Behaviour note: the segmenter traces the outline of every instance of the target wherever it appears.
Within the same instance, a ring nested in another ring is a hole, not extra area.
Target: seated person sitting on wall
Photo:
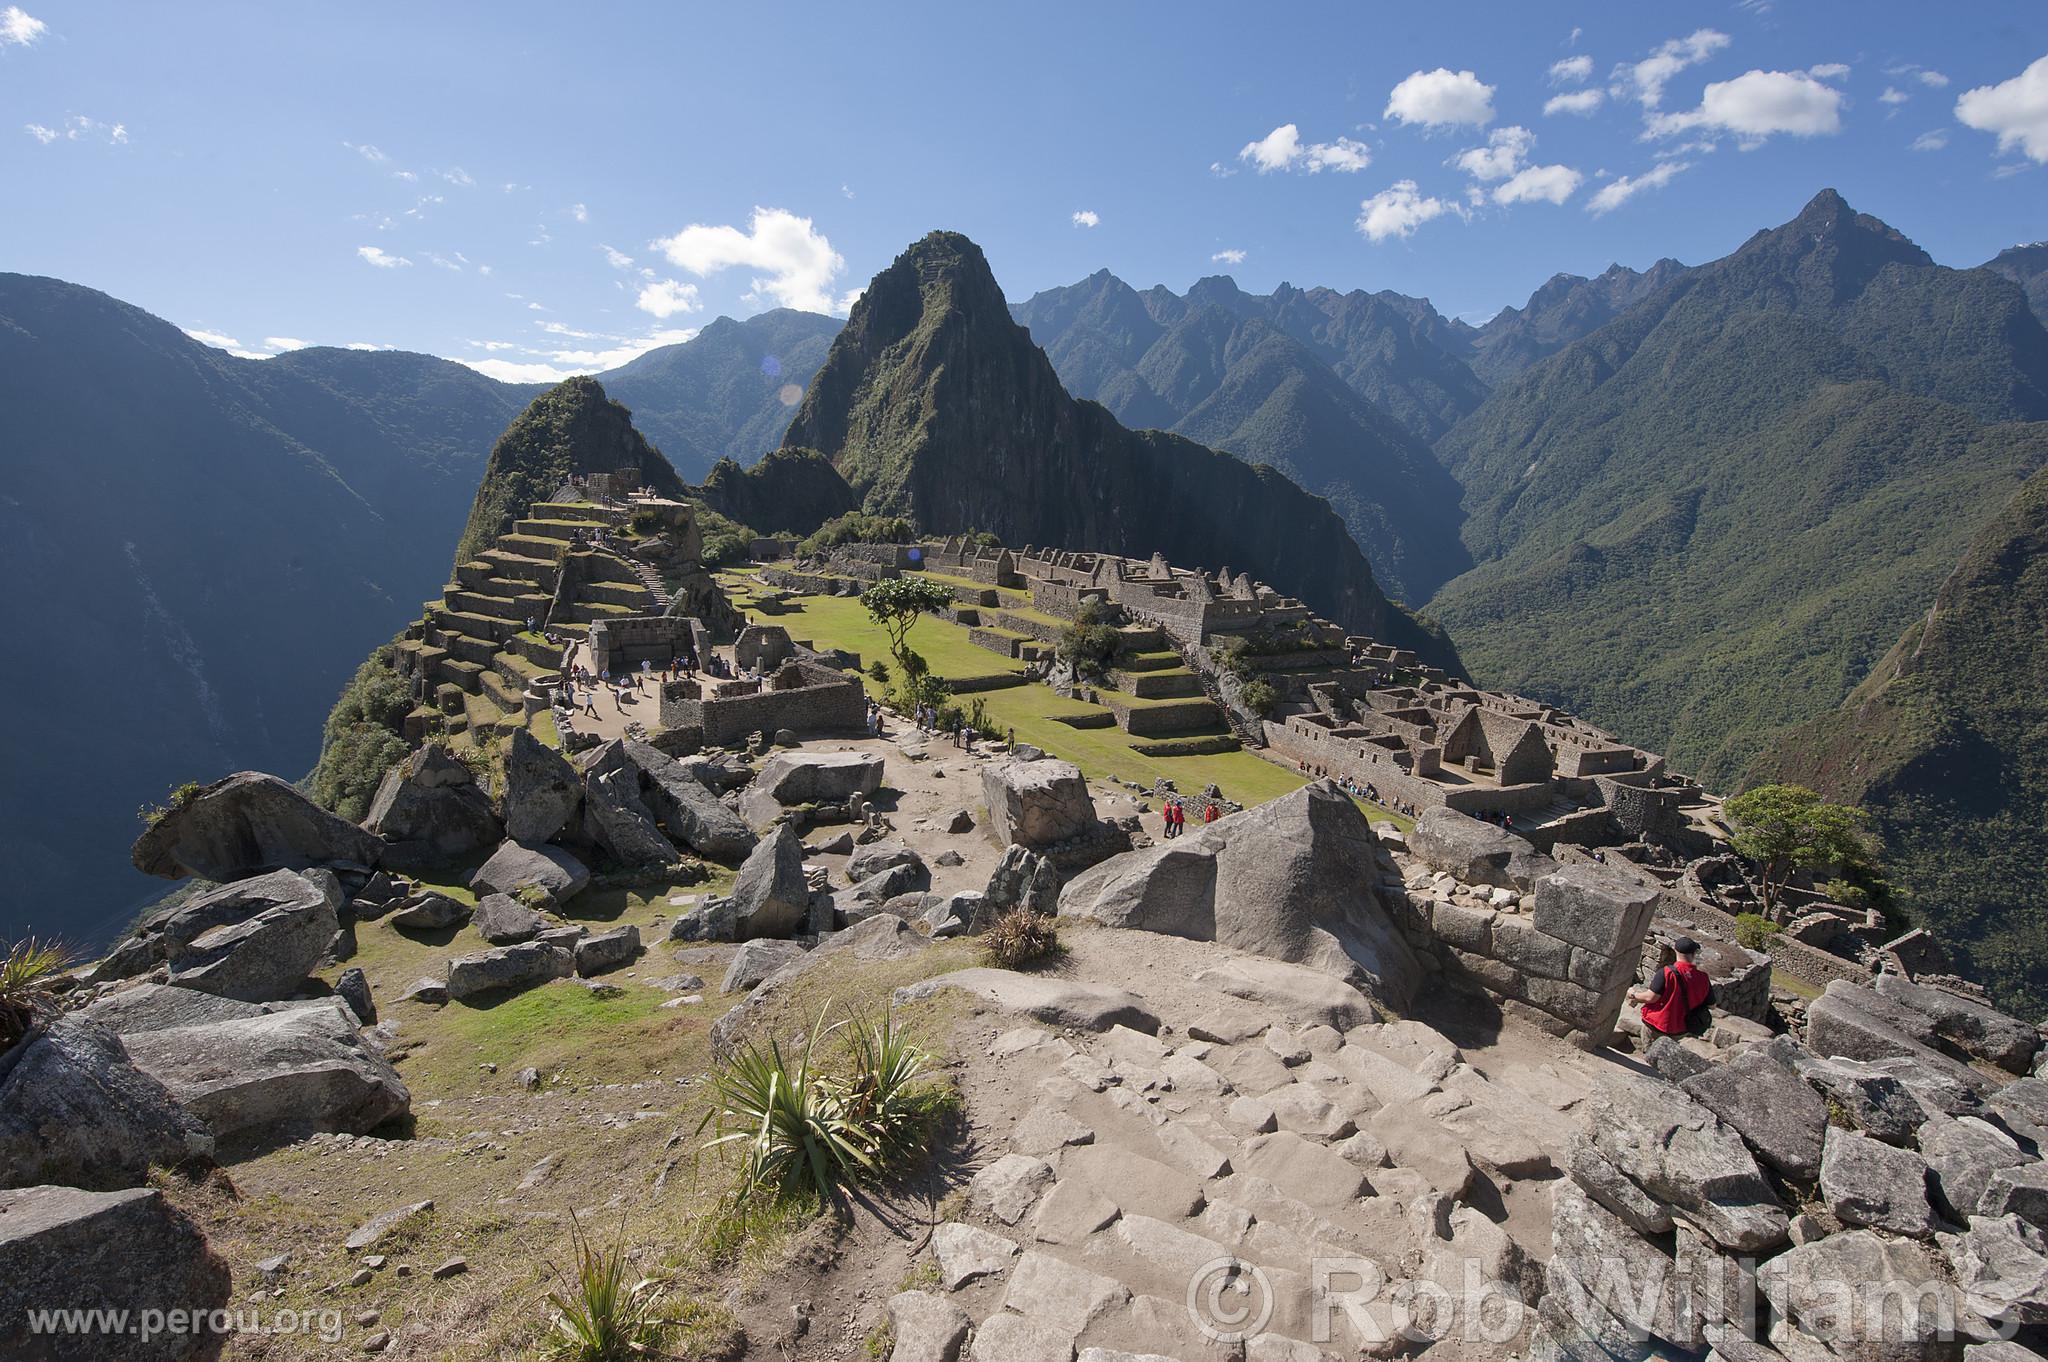
[[[1710,1000],[1712,989],[1710,977],[1693,963],[1699,944],[1688,936],[1679,936],[1671,944],[1677,959],[1660,969],[1655,988],[1634,987],[1629,990],[1628,1000],[1640,1004],[1641,1035],[1647,1043],[1658,1034],[1681,1036],[1691,1031],[1693,1015],[1704,1009]]]

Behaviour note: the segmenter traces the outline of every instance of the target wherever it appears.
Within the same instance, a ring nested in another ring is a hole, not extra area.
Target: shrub
[[[813,556],[840,545],[850,543],[902,544],[915,538],[915,527],[906,518],[877,516],[853,510],[828,521],[817,530],[800,541],[797,549],[799,556]]]
[[[1749,950],[1767,950],[1770,939],[1782,931],[1781,926],[1763,915],[1755,913],[1741,913],[1735,918],[1737,942]]]
[[[1100,607],[1092,601],[1082,607],[1074,620],[1061,629],[1055,645],[1058,657],[1073,668],[1077,676],[1099,681],[1106,676],[1121,641],[1117,630],[1102,619]]]
[[[890,681],[891,673],[889,666],[885,661],[877,659],[868,667],[868,675],[876,682],[886,687]]]
[[[1021,905],[1000,915],[981,938],[982,953],[990,963],[1002,968],[1023,969],[1050,963],[1065,955],[1065,948],[1058,938],[1054,918]]]
[[[370,803],[386,771],[410,750],[402,735],[405,718],[414,706],[409,684],[383,661],[380,650],[360,666],[338,699],[325,724],[321,756],[308,782],[308,794],[314,801],[354,822],[367,814]]]
[[[1241,681],[1248,681],[1254,676],[1255,670],[1249,659],[1249,654],[1245,640],[1241,637],[1230,637],[1213,646],[1212,657],[1220,670]]]
[[[1269,716],[1278,699],[1278,693],[1273,685],[1262,678],[1255,678],[1242,684],[1239,695],[1242,704],[1252,713],[1262,718]]]
[[[667,1323],[657,1315],[660,1288],[649,1279],[627,1285],[623,1219],[617,1239],[608,1249],[592,1245],[572,1210],[572,1230],[577,1262],[573,1279],[551,1265],[560,1288],[549,1293],[548,1300],[555,1313],[550,1354],[567,1362],[622,1362],[660,1345]]]
[[[750,529],[713,510],[702,502],[694,502],[696,519],[701,538],[700,561],[705,567],[718,567],[747,560],[750,556],[754,534]]]
[[[168,813],[182,808],[196,798],[203,788],[198,781],[186,781],[172,788],[167,794],[165,803],[161,805],[144,805],[138,811],[139,818],[147,825],[153,825]]]
[[[10,1049],[28,1031],[39,1015],[54,1005],[48,983],[70,964],[69,952],[54,944],[29,938],[14,944],[4,959],[0,959],[0,1052]]]

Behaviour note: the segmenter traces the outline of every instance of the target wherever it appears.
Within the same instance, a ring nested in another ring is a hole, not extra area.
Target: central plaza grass
[[[1133,780],[1149,786],[1159,778],[1171,779],[1182,792],[1195,793],[1214,782],[1226,797],[1250,807],[1303,785],[1302,776],[1248,751],[1166,758],[1143,756],[1132,747],[1133,739],[1117,727],[1078,729],[1057,721],[1060,715],[1103,714],[1101,707],[1060,696],[1043,684],[1029,683],[962,697],[964,703],[982,699],[991,724],[1005,731],[1014,729],[1017,739],[1077,764],[1091,777]],[[865,665],[889,658],[887,637],[855,597],[800,596],[767,608],[738,582],[734,598],[754,621],[784,625],[795,639],[858,653]],[[965,627],[928,615],[911,629],[908,645],[926,659],[934,675],[950,680],[1024,671],[1022,664],[973,644]],[[880,696],[885,689],[870,677],[863,679],[869,694]]]

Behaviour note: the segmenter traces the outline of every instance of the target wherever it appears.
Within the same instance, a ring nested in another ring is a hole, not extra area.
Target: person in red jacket
[[[1708,1002],[1712,985],[1707,974],[1695,966],[1694,959],[1699,949],[1698,943],[1688,936],[1680,936],[1672,942],[1676,960],[1659,971],[1655,988],[1634,987],[1627,994],[1630,1000],[1641,1004],[1640,1014],[1643,1025],[1649,1032],[1670,1035],[1686,1035],[1692,1014]]]

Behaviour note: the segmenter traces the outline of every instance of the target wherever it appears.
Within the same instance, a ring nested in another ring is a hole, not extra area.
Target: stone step
[[[550,598],[536,594],[509,596],[492,595],[451,585],[444,592],[443,600],[452,611],[506,620],[523,626],[527,619],[544,620],[552,603]]]
[[[437,673],[440,678],[457,686],[466,692],[475,693],[481,690],[481,678],[485,671],[484,665],[456,657],[448,657],[437,665]]]
[[[480,675],[481,693],[508,713],[524,713],[524,688],[521,682],[508,678],[494,666]]]
[[[653,613],[656,607],[655,595],[641,582],[598,581],[580,584],[576,589],[578,603],[600,603],[617,605],[639,614]]]
[[[1117,727],[1116,715],[1107,710],[1095,710],[1077,714],[1051,716],[1054,721],[1069,727],[1079,729],[1100,729]]]
[[[545,671],[553,671],[559,666],[561,649],[543,637],[522,632],[505,641],[505,651],[522,659]]]
[[[1020,648],[1028,641],[1026,636],[1010,630],[984,625],[969,630],[969,639],[974,645],[1010,658],[1018,658]]]
[[[1120,667],[1110,673],[1111,682],[1119,691],[1144,699],[1190,698],[1204,695],[1200,678],[1185,667],[1170,671],[1131,672]]]
[[[1243,742],[1233,734],[1217,733],[1184,736],[1179,738],[1147,739],[1134,741],[1130,746],[1139,754],[1156,758],[1214,755],[1242,750]]]
[[[1098,691],[1098,701],[1117,715],[1119,725],[1132,736],[1153,737],[1181,736],[1222,727],[1222,716],[1214,703],[1206,699],[1146,701],[1111,690]]]
[[[454,609],[443,603],[429,607],[427,618],[429,625],[442,631],[465,634],[473,638],[486,639],[497,645],[519,631],[520,625],[511,620]]]
[[[498,646],[491,640],[478,638],[450,629],[436,629],[432,640],[453,659],[489,667],[498,652]]]
[[[523,554],[505,546],[505,541],[501,540],[498,545],[483,552],[477,561],[488,564],[499,577],[533,583],[541,589],[552,592],[559,575],[558,563],[552,556]]]
[[[530,510],[536,518],[558,521],[574,521],[583,523],[605,525],[616,523],[619,517],[605,508],[592,503],[568,502],[541,502],[533,505]]]
[[[1118,671],[1131,673],[1183,669],[1185,664],[1180,654],[1172,650],[1136,651],[1120,654],[1115,662]]]
[[[537,560],[551,565],[556,564],[565,554],[568,546],[566,542],[542,536],[529,535],[516,532],[499,538],[496,547],[520,558]]]

